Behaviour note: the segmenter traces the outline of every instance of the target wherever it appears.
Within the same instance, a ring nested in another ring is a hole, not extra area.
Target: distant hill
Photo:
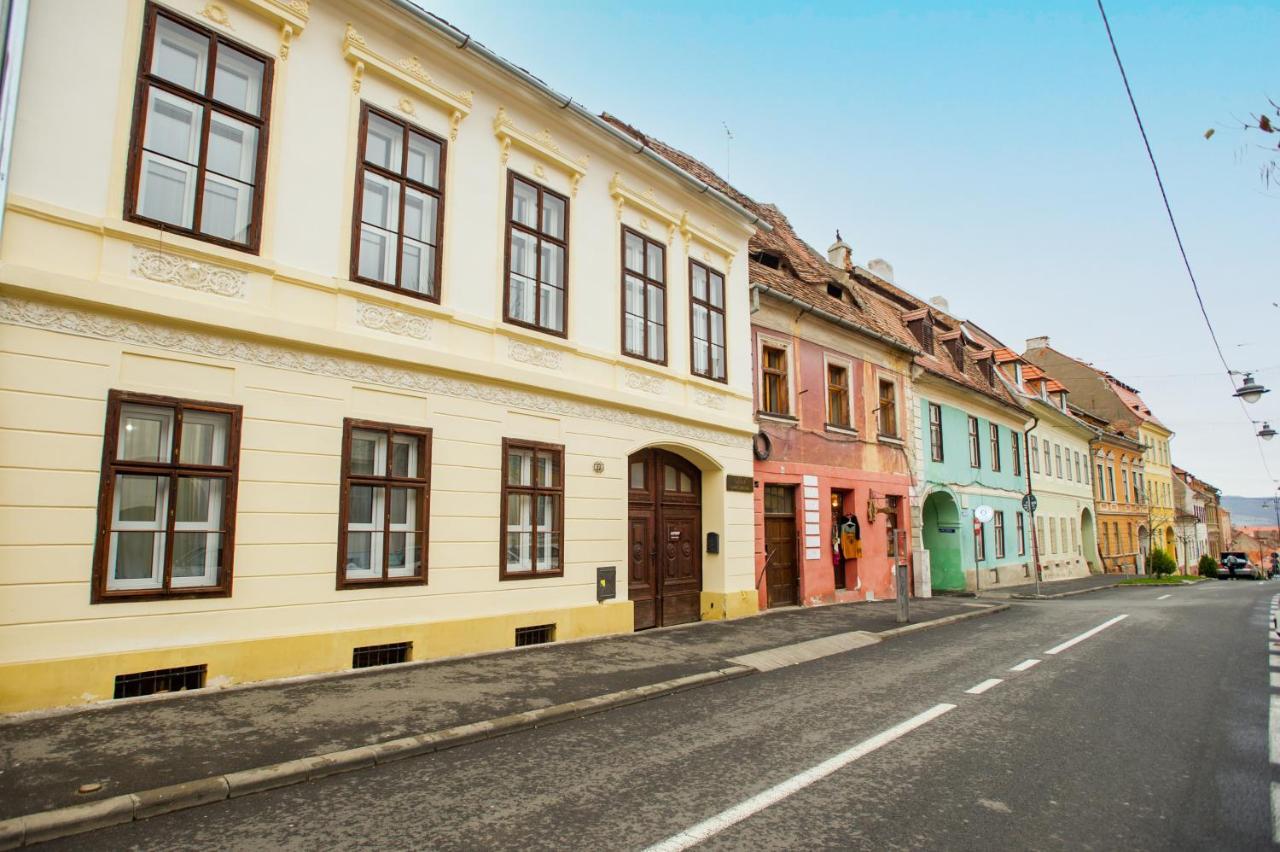
[[[1236,527],[1262,525],[1273,526],[1277,523],[1275,511],[1271,505],[1271,498],[1254,498],[1223,495],[1220,502],[1231,514],[1232,524]]]

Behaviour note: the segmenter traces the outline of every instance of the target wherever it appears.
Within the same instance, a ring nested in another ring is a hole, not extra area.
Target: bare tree
[[[1250,120],[1241,122],[1241,129],[1252,139],[1254,133],[1269,134],[1265,144],[1256,144],[1259,149],[1269,152],[1260,167],[1260,180],[1269,188],[1274,185],[1280,185],[1280,160],[1275,152],[1280,151],[1280,106],[1275,100],[1268,98],[1269,109],[1260,111],[1250,116]],[[1209,128],[1203,136],[1207,139],[1212,138],[1216,132],[1214,128]]]

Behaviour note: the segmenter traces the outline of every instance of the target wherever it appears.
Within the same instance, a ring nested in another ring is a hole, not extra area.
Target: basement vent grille
[[[412,648],[412,642],[401,642],[358,647],[353,649],[352,668],[360,668],[380,666],[403,663],[409,661]]]
[[[515,633],[515,646],[518,647],[550,643],[554,640],[555,624],[540,625],[516,628]]]
[[[204,688],[208,664],[200,664],[191,666],[162,669],[115,676],[113,699],[118,699]]]

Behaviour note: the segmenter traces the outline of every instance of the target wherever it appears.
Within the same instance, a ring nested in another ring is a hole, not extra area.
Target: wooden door
[[[768,608],[799,604],[798,583],[796,526],[793,487],[765,485],[765,541],[766,559],[765,578]]]
[[[629,507],[628,580],[629,596],[633,603],[636,630],[696,621],[700,618],[701,584],[700,471],[690,463],[671,453],[656,449],[638,452],[629,459]]]
[[[662,534],[660,568],[660,600],[661,622],[664,626],[699,621],[701,584],[700,569],[700,524],[697,509],[681,506],[672,507],[662,506]]]
[[[655,569],[655,511],[653,507],[634,507],[630,510],[629,521],[628,570],[629,598],[633,603],[635,623],[634,628],[638,630],[657,626],[657,578]]]

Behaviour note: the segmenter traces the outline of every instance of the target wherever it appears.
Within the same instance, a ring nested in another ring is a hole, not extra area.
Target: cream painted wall
[[[282,54],[280,23],[262,0],[173,0],[165,5],[275,57],[262,248],[256,257],[123,220],[132,105],[144,8],[142,1],[47,0],[33,5],[0,265],[0,595],[0,663],[593,605],[596,565],[619,566],[619,597],[626,598],[625,457],[636,449],[659,444],[689,457],[704,470],[703,530],[723,532],[722,554],[703,556],[704,591],[729,594],[753,589],[751,494],[726,493],[723,477],[752,473],[751,365],[746,263],[750,223],[633,153],[632,148],[540,100],[523,87],[379,3],[311,0],[309,17]],[[89,604],[89,578],[107,391],[114,388],[242,404],[244,420],[233,597],[208,600]],[[362,98],[448,138],[451,117],[434,106],[421,81],[397,80],[366,66],[358,88],[342,50],[347,20],[391,66],[412,56],[443,91],[475,93],[448,149],[441,305],[348,281],[358,115]],[[428,586],[348,591],[334,590],[340,426],[347,416],[430,426],[435,434]],[[506,167],[570,195],[568,339],[517,328],[501,321]],[[505,436],[557,442],[566,445],[566,570],[564,578],[501,583],[497,580],[500,441]],[[668,366],[655,366],[620,354],[620,222],[668,242]],[[689,375],[687,257],[701,260],[727,273],[728,383]],[[500,108],[530,143],[511,146],[506,164],[494,122]],[[584,162],[577,191],[563,161]],[[226,12],[225,25],[199,14],[215,7]]]

